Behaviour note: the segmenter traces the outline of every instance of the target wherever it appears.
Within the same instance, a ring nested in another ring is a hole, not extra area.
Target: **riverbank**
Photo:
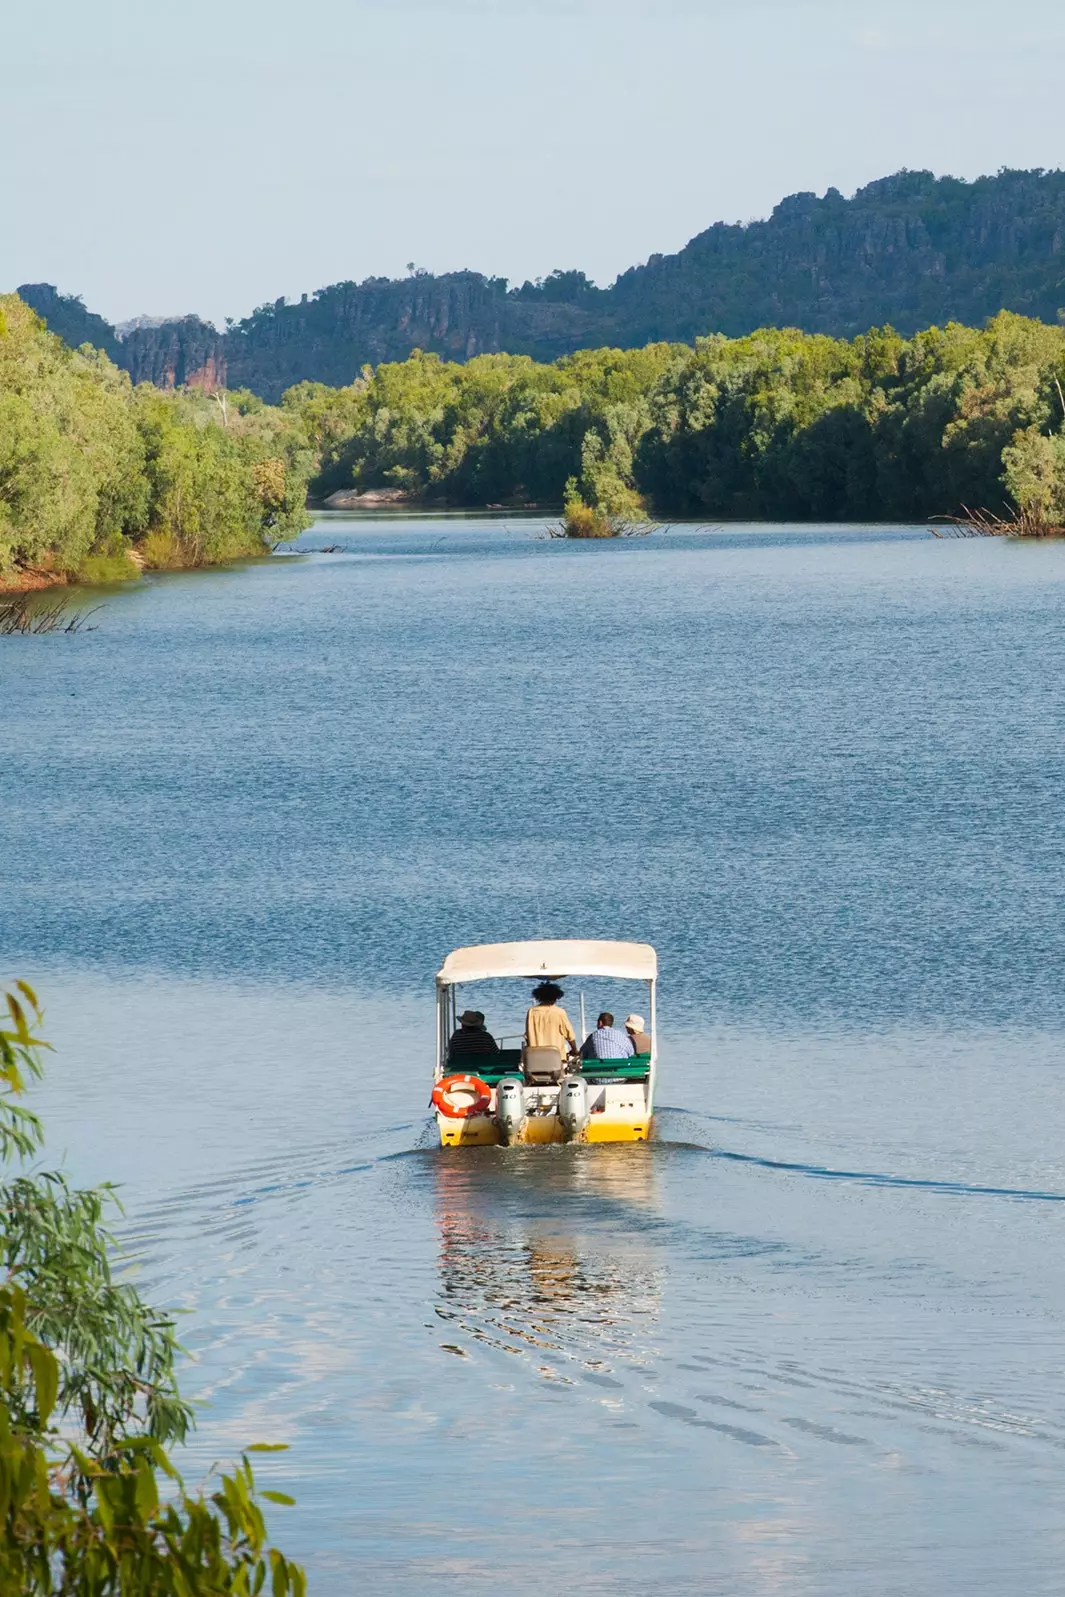
[[[101,583],[134,579],[141,567],[171,569],[213,565],[244,556],[266,553],[307,526],[307,484],[315,461],[300,419],[247,394],[208,393],[197,388],[166,392],[137,386],[100,351],[68,349],[16,295],[0,295],[0,383],[5,441],[18,440],[3,455],[0,504],[0,592],[30,592],[75,581]]]
[[[0,599],[8,599],[50,589],[65,587],[70,585],[70,578],[58,573],[29,569],[9,574],[0,573]]]
[[[667,519],[919,522],[988,509],[1029,514],[1050,525],[1065,519],[1065,448],[1059,435],[1065,401],[1059,390],[1065,329],[1003,311],[982,329],[952,324],[905,338],[884,327],[845,340],[769,326],[740,339],[714,334],[689,345],[657,343],[641,349],[590,349],[541,366],[525,356],[483,355],[461,364],[420,352],[365,373],[346,389],[304,382],[285,394],[284,411],[300,418],[318,461],[309,487],[317,502],[329,507],[438,503],[455,507],[583,505],[598,515],[635,521],[642,510]]]

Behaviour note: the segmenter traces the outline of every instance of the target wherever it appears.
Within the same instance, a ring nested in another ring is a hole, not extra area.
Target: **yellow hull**
[[[495,1122],[487,1115],[474,1116],[467,1119],[454,1119],[437,1113],[437,1118],[441,1147],[498,1145],[501,1140]],[[593,1116],[585,1131],[576,1140],[582,1143],[629,1143],[649,1140],[653,1127],[653,1117],[627,1120]],[[518,1141],[524,1144],[561,1143],[565,1141],[562,1125],[555,1115],[530,1116]]]

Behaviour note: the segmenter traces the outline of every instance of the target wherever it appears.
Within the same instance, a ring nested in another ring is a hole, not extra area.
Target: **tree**
[[[128,553],[138,547],[149,564],[199,564],[265,552],[306,526],[306,483],[315,459],[296,416],[268,406],[247,391],[222,396],[223,405],[196,390],[165,394],[146,386],[138,388],[98,349],[70,350],[17,296],[0,296],[0,580],[28,569],[88,580],[137,575]]]
[[[273,1597],[304,1597],[303,1571],[269,1545],[258,1497],[290,1503],[284,1493],[258,1492],[248,1455],[209,1497],[187,1492],[163,1445],[184,1436],[192,1418],[174,1383],[174,1322],[146,1305],[131,1285],[112,1279],[112,1240],[100,1223],[111,1189],[74,1192],[59,1175],[19,1175],[2,1187],[3,1275],[0,1279],[0,1591],[31,1597],[199,1597],[251,1597],[269,1581]],[[40,1012],[33,989],[20,982],[6,997],[8,1020],[0,1030],[0,1162],[9,1167],[40,1149],[40,1121],[19,1102],[29,1080],[41,1076]]]
[[[1036,524],[1061,526],[1065,521],[1065,440],[1060,436],[1045,437],[1035,425],[1015,432],[1010,444],[1003,452],[1003,484],[1020,510]]]

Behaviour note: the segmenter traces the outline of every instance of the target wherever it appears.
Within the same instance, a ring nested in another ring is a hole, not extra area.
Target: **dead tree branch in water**
[[[104,607],[100,606],[84,611],[74,609],[66,598],[43,605],[35,602],[27,595],[8,600],[0,599],[0,636],[21,635],[39,635],[56,632],[71,634],[86,630],[91,631],[97,628],[88,625],[89,618]]]
[[[939,538],[1009,537],[1018,538],[1048,538],[1065,537],[1065,527],[1051,523],[1040,513],[1031,509],[1008,510],[1006,515],[1000,517],[985,509],[973,511],[963,505],[964,515],[960,517],[948,516],[941,518],[942,525],[929,527],[933,536]]]

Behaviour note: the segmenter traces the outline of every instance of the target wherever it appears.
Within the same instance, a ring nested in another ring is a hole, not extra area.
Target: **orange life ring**
[[[442,1114],[450,1118],[464,1119],[485,1112],[491,1101],[491,1088],[484,1081],[472,1074],[458,1073],[444,1077],[434,1086],[431,1097],[433,1106]],[[450,1101],[448,1095],[460,1091],[468,1091],[474,1094],[473,1098],[465,1104],[456,1104]]]

